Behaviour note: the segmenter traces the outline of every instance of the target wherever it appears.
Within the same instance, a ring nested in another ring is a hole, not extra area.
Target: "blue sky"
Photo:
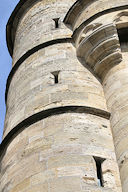
[[[6,81],[9,73],[11,69],[11,64],[12,60],[8,52],[8,50],[6,44],[6,24],[8,20],[8,19],[16,5],[19,1],[20,0],[1,0],[0,7],[0,141],[1,143],[3,129],[4,125],[5,111],[5,93]]]

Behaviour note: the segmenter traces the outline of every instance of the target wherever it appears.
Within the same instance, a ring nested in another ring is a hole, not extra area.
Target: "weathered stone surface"
[[[76,40],[77,54],[77,56],[84,59],[86,63],[91,67],[94,72],[94,73],[98,75],[101,79],[102,80],[107,73],[112,67],[116,65],[122,61],[122,56],[120,47],[119,40],[117,32],[116,27],[113,23],[111,23],[107,25],[102,25],[95,29],[92,28],[93,30],[90,35],[83,37],[84,34],[86,34],[87,28],[88,27],[85,27]]]
[[[115,148],[120,170],[122,183],[124,187],[123,186],[123,191],[126,191],[126,186],[127,186],[125,182],[127,179],[127,158],[128,144],[127,129],[128,125],[127,116],[128,112],[127,103],[127,98],[128,94],[127,89],[127,72],[128,70],[126,57],[126,53],[122,53],[123,55],[123,61],[117,66],[112,69],[107,75],[104,82],[104,87],[105,93],[107,100],[107,102],[109,109],[112,113],[111,119],[111,123],[112,127],[114,140],[115,144]]]
[[[121,0],[123,1],[117,0],[112,1],[110,0],[92,1],[90,3],[90,0],[80,0],[82,1],[77,1],[76,6],[73,7],[69,12],[65,21],[67,24],[71,25],[74,30],[76,29],[90,18],[101,12],[103,12],[109,9],[119,7],[127,5],[127,0]],[[102,16],[98,16],[99,19]],[[106,21],[107,20],[104,20],[104,24]],[[112,11],[109,11],[109,15],[110,13]],[[114,12],[113,10],[112,12]],[[108,17],[107,19],[109,19]],[[124,8],[125,10],[125,7]]]
[[[128,97],[127,86],[128,82],[127,47],[127,42],[121,42],[121,35],[119,31],[123,28],[128,26],[127,21],[128,13],[126,0],[121,1],[117,0],[112,1],[108,0],[95,1],[85,0],[78,1],[74,0],[61,0],[42,0],[36,1],[32,0],[28,0],[24,2],[21,0],[17,8],[14,12],[7,27],[7,38],[10,43],[9,49],[13,49],[13,68],[8,79],[6,97],[7,95],[7,107],[2,147],[3,150],[0,159],[0,191],[3,192],[72,192],[122,192],[127,192],[128,184],[128,139],[127,135],[128,122],[127,118],[128,110]],[[120,182],[121,175],[122,189]]]
[[[65,106],[84,106],[96,108],[107,111],[106,104],[102,87],[100,83],[91,73],[88,69],[81,65],[76,56],[75,49],[71,43],[64,43],[55,45],[42,49],[31,56],[23,62],[14,75],[11,81],[9,89],[7,103],[8,107],[6,116],[8,117],[5,121],[5,131],[4,136],[13,128],[24,119],[30,116],[43,110],[50,109],[54,107]],[[55,84],[53,75],[51,73],[55,71],[59,71],[58,79],[58,83]]]
[[[29,9],[26,13],[25,11],[24,17],[20,20],[20,25],[18,25],[16,32],[15,41],[15,45],[13,55],[13,66],[19,58],[25,53],[29,50],[38,45],[49,41],[58,39],[63,38],[67,38],[71,37],[72,33],[72,31],[64,25],[63,20],[67,12],[71,6],[75,1],[76,0],[71,0],[68,2],[65,0],[61,0],[61,2],[58,0],[54,1],[50,1],[44,0],[46,1],[39,1],[31,7]],[[54,19],[59,17],[59,28],[55,28],[55,23]],[[22,43],[22,42],[26,42],[27,43]]]
[[[119,180],[118,175],[118,171],[110,127],[109,120],[94,115],[82,113],[81,114],[76,112],[77,113],[68,113],[50,116],[26,128],[13,139],[8,146],[6,151],[2,160],[2,171],[1,169],[3,175],[2,179],[4,187],[7,181],[10,181],[10,191],[23,191],[27,191],[40,188],[40,186],[44,186],[44,191],[48,191],[47,182],[50,187],[51,192],[59,190],[63,186],[62,190],[66,189],[70,191],[74,189],[84,191],[86,188],[86,186],[92,186],[98,190],[98,186],[96,166],[93,156],[101,157],[106,159],[106,163],[103,167],[104,186],[106,190],[110,188],[113,190],[115,189],[118,190]],[[74,178],[73,183],[74,181],[76,187],[72,186],[69,181],[73,179]],[[113,173],[111,181],[107,180],[110,178],[109,172]],[[107,171],[106,170],[105,166],[111,165]]]

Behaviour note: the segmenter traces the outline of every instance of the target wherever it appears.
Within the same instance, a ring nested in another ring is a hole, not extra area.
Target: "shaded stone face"
[[[122,36],[127,34],[127,25],[128,9],[126,0],[120,1],[115,0],[112,2],[109,0],[99,1],[81,0],[77,1],[73,0],[66,1],[66,0],[39,0],[35,2],[34,0],[28,0],[25,2],[21,0],[17,7],[14,11],[7,25],[7,41],[10,53],[12,53],[13,62],[12,70],[7,81],[6,98],[6,103],[7,107],[3,137],[3,141],[0,147],[1,156],[0,159],[0,188],[2,192],[67,192],[122,192],[127,192],[128,186],[127,152],[128,146],[127,129],[128,123],[127,116],[128,112],[127,107],[127,84],[128,80],[127,69],[127,39]]]

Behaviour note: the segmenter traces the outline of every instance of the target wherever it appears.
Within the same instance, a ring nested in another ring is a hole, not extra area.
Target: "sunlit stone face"
[[[127,158],[128,141],[127,132],[128,122],[127,118],[128,84],[127,46],[128,42],[127,33],[127,1],[109,0],[99,1],[81,0],[83,1],[67,0],[42,0],[38,1],[28,0],[18,6],[11,18],[12,23],[8,23],[7,32],[7,40],[14,44],[13,55],[13,66],[7,82],[6,99],[7,108],[5,122],[2,147],[0,149],[2,153],[0,166],[1,188],[2,192],[95,192],[122,192],[127,192],[128,181]]]

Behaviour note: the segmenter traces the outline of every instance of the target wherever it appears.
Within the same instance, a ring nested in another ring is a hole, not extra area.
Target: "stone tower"
[[[3,139],[0,148],[1,157],[0,162],[0,189],[1,192],[117,192],[128,192],[128,81],[128,0],[122,0],[21,0],[13,12],[7,24],[7,43],[9,51],[13,58],[12,69],[7,81],[6,94],[6,103],[7,107]]]

